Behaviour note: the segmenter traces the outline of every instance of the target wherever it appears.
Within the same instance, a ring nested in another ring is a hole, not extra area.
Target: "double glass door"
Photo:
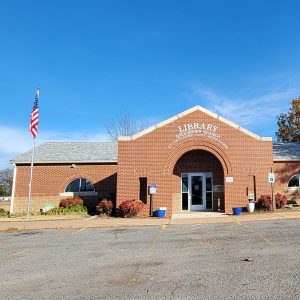
[[[212,173],[187,173],[182,175],[182,210],[198,211],[201,210],[212,210]]]

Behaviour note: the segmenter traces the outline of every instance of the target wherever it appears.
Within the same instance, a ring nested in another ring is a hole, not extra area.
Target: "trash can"
[[[242,207],[234,207],[233,209],[232,207],[233,215],[240,215],[242,212]]]
[[[165,218],[166,216],[166,207],[160,207],[159,209],[158,207],[157,213],[157,217],[160,218]]]

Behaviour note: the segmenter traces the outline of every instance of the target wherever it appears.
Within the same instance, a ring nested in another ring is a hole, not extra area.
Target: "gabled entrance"
[[[182,155],[175,165],[173,172],[173,213],[179,213],[197,211],[219,211],[224,209],[224,173],[223,168],[219,160],[210,152],[203,150],[193,150]]]

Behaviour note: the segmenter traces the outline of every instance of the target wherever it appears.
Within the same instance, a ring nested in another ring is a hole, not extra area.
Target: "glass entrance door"
[[[206,186],[205,181],[205,177],[203,173],[189,173],[189,194],[190,210],[205,210],[206,208],[206,196],[205,198],[206,192],[205,188]]]

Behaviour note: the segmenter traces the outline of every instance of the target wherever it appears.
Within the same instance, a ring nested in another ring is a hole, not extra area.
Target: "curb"
[[[182,219],[156,218],[130,219],[116,218],[104,219],[93,216],[89,218],[73,219],[61,219],[39,220],[24,220],[2,221],[0,223],[0,232],[27,230],[57,229],[84,228],[130,227],[156,226],[167,225],[185,225],[208,224],[222,224],[259,221],[289,220],[296,219],[300,219],[300,212],[295,212],[293,213],[277,213],[265,215],[264,214],[248,215],[243,215],[237,216],[229,215],[226,217],[200,218],[180,218]]]

